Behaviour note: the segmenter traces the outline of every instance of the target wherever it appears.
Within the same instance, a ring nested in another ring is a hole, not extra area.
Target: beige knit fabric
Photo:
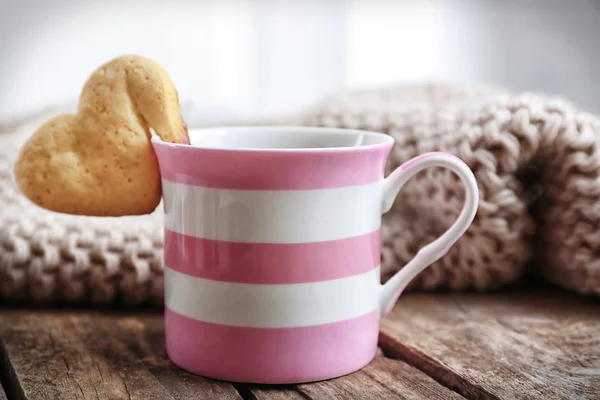
[[[422,273],[411,285],[411,289],[487,290],[517,281],[531,264],[531,271],[557,284],[580,293],[600,294],[600,146],[600,119],[583,113],[568,103],[533,95],[512,96],[494,89],[439,85],[421,85],[375,89],[335,95],[322,101],[303,113],[269,123],[358,128],[384,132],[396,138],[396,144],[389,159],[386,173],[410,158],[427,151],[448,151],[460,157],[473,169],[479,184],[481,198],[479,211],[473,224],[447,255]],[[47,115],[0,135],[0,296],[5,299],[32,298],[41,301],[54,300],[161,304],[163,300],[162,275],[162,207],[150,216],[119,218],[91,218],[54,214],[33,206],[18,193],[12,181],[12,162],[21,143]],[[392,210],[384,216],[382,262],[384,280],[409,260],[419,248],[439,235],[457,216],[462,206],[463,190],[457,178],[446,170],[433,168],[418,175],[405,186]]]

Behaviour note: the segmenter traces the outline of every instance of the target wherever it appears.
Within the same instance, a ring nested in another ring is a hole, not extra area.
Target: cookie
[[[161,199],[161,183],[158,163],[150,142],[152,129],[165,141],[176,143],[189,143],[186,125],[181,117],[177,91],[165,70],[156,61],[137,55],[125,55],[112,60],[101,66],[90,76],[81,93],[76,114],[61,115],[43,124],[27,141],[21,149],[15,164],[15,176],[18,187],[25,196],[40,207],[56,212],[92,216],[118,216],[147,214],[155,210]]]

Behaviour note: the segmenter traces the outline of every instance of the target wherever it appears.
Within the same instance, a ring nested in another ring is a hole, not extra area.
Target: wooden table
[[[492,294],[404,294],[391,315],[383,321],[380,336],[381,354],[363,370],[341,378],[309,384],[282,386],[243,385],[210,380],[185,372],[170,363],[165,354],[162,313],[155,310],[113,310],[0,308],[0,377],[5,393],[0,393],[0,399],[322,399],[476,399],[600,399],[600,302],[553,289],[537,287]]]

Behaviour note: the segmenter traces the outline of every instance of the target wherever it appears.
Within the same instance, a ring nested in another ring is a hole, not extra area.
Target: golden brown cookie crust
[[[37,205],[53,211],[72,214],[96,216],[116,216],[145,214],[154,211],[161,199],[161,188],[159,168],[150,140],[152,128],[163,140],[178,143],[189,143],[186,126],[180,115],[178,94],[170,78],[159,64],[148,58],[135,55],[127,55],[112,60],[98,68],[87,81],[80,96],[77,113],[61,115],[43,124],[22,147],[15,168],[16,181],[22,193]]]

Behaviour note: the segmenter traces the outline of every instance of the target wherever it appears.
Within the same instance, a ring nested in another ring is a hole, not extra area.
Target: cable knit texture
[[[270,124],[325,126],[368,129],[392,135],[397,141],[386,166],[386,174],[412,157],[428,151],[447,151],[463,159],[475,173],[480,188],[480,207],[473,224],[447,255],[426,270],[410,285],[410,289],[490,290],[519,280],[529,264],[533,273],[566,288],[584,294],[600,294],[600,147],[600,119],[577,110],[567,102],[529,94],[511,95],[493,88],[440,85],[418,85],[375,89],[336,94],[293,116],[266,122]],[[141,304],[163,302],[162,260],[162,205],[152,215],[120,218],[95,218],[57,214],[37,208],[18,193],[12,177],[12,168],[17,150],[26,138],[49,115],[45,114],[29,121],[11,124],[0,136],[0,296],[5,299],[63,300],[77,302]],[[440,235],[459,215],[464,196],[461,184],[450,171],[432,167],[414,177],[403,189],[391,211],[383,217],[382,238],[382,267],[384,280],[401,267],[424,245]]]

